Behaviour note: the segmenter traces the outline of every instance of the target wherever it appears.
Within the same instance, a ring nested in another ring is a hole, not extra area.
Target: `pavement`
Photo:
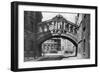
[[[68,57],[70,56],[64,56],[61,54],[47,54],[45,55],[40,57],[36,59],[35,59],[31,57],[29,60],[29,58],[25,61],[43,61],[56,60],[71,60],[78,59],[82,59],[82,56],[79,54],[76,56],[71,57],[73,56]]]

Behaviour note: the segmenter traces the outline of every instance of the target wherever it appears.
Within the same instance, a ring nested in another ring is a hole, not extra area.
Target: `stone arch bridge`
[[[31,40],[32,40],[37,43],[33,43],[35,44],[35,48],[38,49],[36,50],[40,52],[40,53],[36,55],[41,56],[41,44],[45,41],[53,37],[60,37],[65,38],[72,42],[76,47],[77,49],[78,47],[78,33],[77,33],[79,28],[78,25],[75,24],[67,20],[61,15],[58,15],[53,18],[49,20],[41,22],[37,24],[37,32],[35,33],[29,32],[31,31],[25,31],[24,29],[24,39]]]
[[[74,44],[77,45],[78,43],[78,34],[77,33],[78,29],[78,25],[75,24],[67,20],[62,16],[60,15],[58,15],[56,16],[50,20],[45,21],[41,22],[38,24],[38,28],[36,29],[38,29],[37,33],[33,33],[31,32],[25,31],[25,38],[34,40],[35,37],[37,39],[35,39],[38,43],[39,44],[40,44],[46,40],[53,37],[64,37],[69,40]]]

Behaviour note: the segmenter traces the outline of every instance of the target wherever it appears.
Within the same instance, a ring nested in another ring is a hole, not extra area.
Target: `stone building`
[[[78,14],[77,18],[78,17],[76,24],[79,26],[78,33],[78,42],[79,40],[78,45],[78,52],[82,57],[80,58],[90,58],[90,14]]]
[[[50,55],[54,54],[53,55],[55,54],[56,55],[61,55],[65,57],[71,56],[75,56],[76,52],[76,48],[74,44],[70,41],[66,39],[62,38],[52,38],[48,40],[47,40],[43,43],[42,44],[42,49],[43,55],[49,54]]]
[[[40,21],[41,23],[42,16],[41,12],[29,11],[24,11],[24,57],[33,57],[34,56],[35,57],[40,56],[41,53],[40,52],[38,47],[37,46],[37,28],[38,26],[37,25]],[[31,34],[32,34],[32,35],[31,36]],[[29,38],[29,36],[30,36],[30,37]]]
[[[47,40],[43,43],[42,44],[42,51],[45,53],[57,53],[60,49],[61,51],[61,42],[60,38],[52,38],[48,40]]]

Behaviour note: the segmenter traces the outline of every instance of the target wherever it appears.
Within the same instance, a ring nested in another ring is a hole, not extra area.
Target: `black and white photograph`
[[[11,25],[12,37],[11,59],[11,70],[14,71],[23,71],[38,70],[57,69],[68,68],[87,67],[92,67],[97,66],[97,7],[95,6],[87,6],[73,5],[55,4],[41,3],[21,2],[12,2],[12,23]]]
[[[90,16],[92,15],[88,14],[76,13],[69,12],[71,13],[64,12],[66,13],[56,12],[49,12],[31,11],[24,11],[24,60],[25,62],[32,61],[44,61],[57,60],[61,61],[59,60],[77,59],[89,59],[90,57]]]

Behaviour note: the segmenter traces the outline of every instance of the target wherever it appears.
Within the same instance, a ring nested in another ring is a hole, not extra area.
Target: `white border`
[[[19,44],[18,49],[18,68],[30,68],[43,67],[58,66],[65,66],[78,65],[95,64],[95,10],[93,9],[85,9],[77,8],[79,9],[75,8],[67,8],[53,7],[37,6],[31,6],[23,5],[19,5],[18,8],[18,15],[19,13],[18,18],[18,22],[19,20],[18,25],[18,36],[19,34],[18,39],[19,37],[18,42],[18,46]],[[90,39],[91,37],[90,43],[91,41],[90,45],[90,49],[91,47],[90,52],[90,57],[92,58],[88,59],[84,59],[74,60],[70,60],[54,61],[43,61],[39,62],[41,61],[37,62],[24,62],[24,13],[25,9],[27,11],[47,11],[62,12],[66,12],[81,13],[87,13],[91,14],[91,21],[90,19],[91,23],[90,21],[91,25],[90,24],[91,28],[91,34]]]

